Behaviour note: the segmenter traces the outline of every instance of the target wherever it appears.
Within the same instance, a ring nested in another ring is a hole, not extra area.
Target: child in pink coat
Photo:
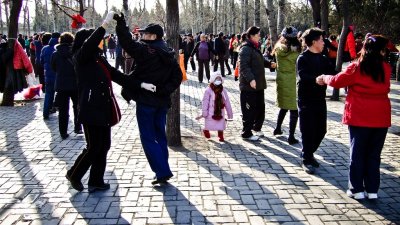
[[[198,120],[204,117],[205,121],[205,124],[203,132],[206,138],[210,138],[210,131],[218,131],[219,141],[223,142],[224,140],[223,131],[226,127],[225,113],[225,109],[229,120],[233,118],[232,109],[227,92],[222,86],[223,80],[220,72],[215,72],[211,74],[210,83],[205,92],[202,103],[202,115],[196,118]]]

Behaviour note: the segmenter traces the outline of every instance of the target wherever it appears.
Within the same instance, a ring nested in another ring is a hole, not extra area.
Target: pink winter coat
[[[217,131],[221,131],[225,130],[226,125],[225,116],[225,109],[226,111],[229,119],[232,119],[233,117],[232,107],[231,106],[228,95],[225,89],[224,88],[221,94],[222,94],[223,100],[225,105],[224,110],[221,111],[223,119],[219,120],[214,120],[212,117],[214,114],[215,94],[213,90],[209,87],[207,87],[207,88],[204,95],[202,103],[202,115],[205,119],[205,125],[204,129],[206,130]]]
[[[14,68],[15,70],[20,69],[25,69],[28,74],[32,73],[33,71],[33,67],[27,55],[18,41],[15,41],[14,48],[14,53],[13,62]]]

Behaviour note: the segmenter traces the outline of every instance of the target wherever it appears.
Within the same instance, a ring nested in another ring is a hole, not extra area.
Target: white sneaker
[[[355,199],[360,200],[365,198],[365,194],[364,192],[352,193],[352,191],[351,190],[347,190],[347,192],[346,192],[348,196]]]
[[[261,131],[254,131],[254,135],[261,137],[264,137],[264,133]]]
[[[377,199],[378,197],[377,193],[367,193],[367,198],[370,199]]]
[[[253,135],[251,137],[245,138],[244,139],[251,141],[255,141],[259,140],[259,136]]]

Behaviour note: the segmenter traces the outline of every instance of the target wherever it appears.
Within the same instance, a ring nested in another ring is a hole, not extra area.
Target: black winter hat
[[[164,35],[164,33],[163,29],[159,24],[151,23],[144,28],[137,30],[140,32],[144,33],[148,33],[155,34],[157,37],[157,39],[161,39]]]
[[[55,32],[51,34],[51,38],[59,38],[61,34],[59,32]]]

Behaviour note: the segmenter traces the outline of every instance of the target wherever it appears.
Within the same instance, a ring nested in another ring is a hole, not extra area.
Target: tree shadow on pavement
[[[204,225],[210,223],[204,215],[199,210],[178,188],[173,185],[168,183],[164,185],[154,187],[155,190],[161,192],[163,195],[163,199],[166,209],[173,224],[181,224]]]
[[[267,178],[263,177],[261,182],[256,180],[249,175],[238,171],[240,168],[235,167],[235,172],[228,171],[224,169],[219,165],[210,160],[200,152],[189,151],[186,147],[182,147],[178,148],[174,147],[173,150],[182,152],[195,163],[207,171],[213,176],[222,182],[223,186],[218,187],[213,187],[215,193],[217,188],[232,199],[240,204],[240,206],[249,210],[248,215],[254,215],[263,218],[259,218],[264,222],[267,221],[280,222],[278,223],[289,222],[299,224],[303,224],[297,216],[289,212],[284,206],[285,202],[279,198],[277,194],[265,187],[272,181]],[[222,205],[222,207],[227,203],[219,203],[218,199],[211,205],[215,205],[215,210]],[[264,171],[260,168],[260,172],[264,175]],[[212,199],[214,196],[208,196],[208,199]],[[239,160],[236,156],[231,159]],[[188,148],[195,149],[192,145]],[[272,183],[277,182],[274,179]],[[229,217],[233,215],[225,215]],[[282,194],[287,192],[283,191]],[[227,158],[223,160],[229,160]]]
[[[348,187],[349,157],[349,147],[344,144],[326,137],[322,143],[330,142],[330,146],[334,146],[334,148],[321,148],[315,153],[323,156],[323,160],[319,162],[322,164],[317,173],[313,176],[319,177],[344,192],[336,199],[338,204],[349,204],[360,203],[366,208],[373,211],[387,220],[396,223],[400,223],[400,204],[399,200],[400,194],[398,190],[400,190],[400,184],[399,177],[395,170],[393,173],[390,168],[394,167],[390,165],[391,157],[397,153],[395,149],[384,148],[382,152],[389,151],[393,151],[393,154],[389,152],[389,156],[382,154],[382,160],[387,162],[381,164],[381,179],[380,188],[378,192],[379,199],[375,200],[367,200],[367,199],[358,201],[350,198],[345,194]],[[351,208],[347,210],[352,210]]]
[[[106,182],[110,183],[111,187],[109,190],[103,191],[97,191],[93,193],[88,193],[86,188],[83,192],[75,192],[69,200],[76,211],[82,218],[78,217],[75,221],[76,224],[131,224],[131,221],[128,221],[123,216],[121,204],[121,198],[119,192],[119,188],[118,181],[114,172],[115,171],[110,172],[106,171],[106,173],[112,173],[106,177],[105,183]],[[125,216],[129,217],[128,214]],[[131,220],[131,218],[127,219]]]
[[[45,155],[48,155],[37,145],[37,141],[41,134],[35,131],[39,119],[35,118],[37,110],[39,104],[32,102],[20,107],[1,107],[0,112],[0,132],[4,133],[4,137],[1,148],[0,162],[10,162],[0,169],[0,177],[5,178],[3,183],[1,184],[1,188],[9,201],[1,206],[0,217],[2,220],[11,214],[13,214],[13,210],[17,210],[23,216],[14,217],[15,221],[8,220],[10,222],[15,223],[22,220],[27,222],[37,220],[43,222],[51,220],[60,220],[57,217],[52,215],[54,206],[49,200],[47,193],[55,191],[57,187],[49,186],[50,182],[55,179],[56,174],[52,171],[42,171],[43,165],[46,165],[49,161]]]

